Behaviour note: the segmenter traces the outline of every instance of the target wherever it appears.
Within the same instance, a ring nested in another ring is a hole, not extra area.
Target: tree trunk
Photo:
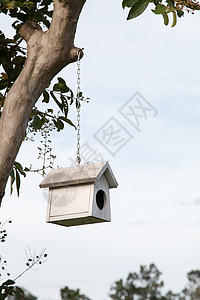
[[[77,51],[81,49],[74,47],[74,39],[79,15],[86,0],[54,0],[54,10],[51,25],[48,31],[43,32],[40,26],[35,21],[29,21],[24,24],[20,30],[19,35],[27,41],[28,53],[24,67],[19,76],[11,88],[6,98],[3,109],[0,121],[0,206],[3,197],[7,181],[12,167],[22,142],[25,136],[25,132],[32,108],[44,90],[56,74],[68,64],[77,60]]]

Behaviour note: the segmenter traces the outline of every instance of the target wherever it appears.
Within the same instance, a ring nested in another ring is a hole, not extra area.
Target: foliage
[[[162,292],[164,285],[163,281],[160,280],[161,272],[157,268],[155,264],[151,264],[148,266],[140,266],[140,270],[139,273],[129,273],[126,280],[121,279],[115,282],[113,286],[111,286],[109,297],[113,300],[195,300],[200,299],[200,270],[194,270],[190,271],[187,275],[188,279],[188,283],[186,287],[179,293],[173,293],[171,290],[164,294]],[[6,299],[7,295],[13,295],[13,299],[18,300],[22,299],[27,300],[36,300],[37,298],[28,292],[26,289],[15,286],[15,281],[9,279],[0,285],[0,300]],[[91,300],[85,295],[80,293],[80,289],[71,289],[66,286],[60,290],[61,300]],[[27,266],[30,267],[33,262],[37,258],[35,257],[27,260]],[[45,257],[44,252],[40,256],[39,261]],[[23,273],[15,279],[15,280],[20,277]]]
[[[52,168],[55,157],[51,152],[50,141],[50,132],[54,130],[60,131],[64,129],[66,123],[67,124],[76,128],[68,116],[69,107],[73,102],[74,96],[72,91],[67,85],[64,79],[58,76],[58,82],[54,84],[51,90],[48,86],[44,91],[41,99],[43,110],[40,109],[35,105],[32,110],[28,124],[27,133],[25,140],[34,140],[34,136],[38,133],[43,137],[42,147],[38,147],[39,153],[39,158],[42,158],[43,164],[41,168],[36,170],[32,169],[32,166],[24,168],[22,166],[19,162],[15,162],[10,173],[11,193],[13,192],[13,184],[16,184],[17,195],[19,196],[20,184],[20,176],[26,176],[26,172],[31,171],[36,171],[44,175],[47,168]],[[6,98],[8,92],[22,70],[26,61],[27,51],[26,47],[23,43],[23,39],[19,36],[18,32],[22,25],[27,21],[34,20],[47,29],[49,28],[53,10],[53,0],[40,0],[28,1],[26,0],[16,1],[0,0],[0,13],[5,14],[13,19],[12,27],[15,29],[15,34],[13,38],[7,38],[1,29],[0,32],[0,67],[2,71],[0,75],[0,118]]]
[[[6,223],[12,224],[11,223],[13,222],[10,220],[8,220],[2,223],[0,221],[0,242],[5,242],[7,237],[7,230],[3,228]],[[1,260],[1,255],[0,257],[0,262]]]
[[[47,28],[49,28],[50,24],[49,20],[52,16],[52,0],[42,0],[44,1],[39,0],[29,1],[25,0],[17,1],[1,0],[0,8],[0,12],[10,16],[11,17],[16,19],[17,20],[13,23],[13,27],[18,30],[21,26],[24,23],[33,19],[35,20],[42,25],[43,25]],[[19,36],[15,36],[15,40],[16,40],[20,37]]]
[[[192,300],[195,300],[200,299],[200,270],[192,270],[187,274],[188,282],[189,282],[188,285],[182,292],[185,296]]]
[[[78,289],[75,290],[71,289],[70,290],[67,286],[63,288],[60,291],[61,299],[64,300],[91,300],[88,297],[83,294],[80,294],[80,290]]]
[[[111,299],[118,300],[128,300],[132,299],[145,300],[152,299],[156,300],[158,299],[162,299],[161,294],[161,288],[163,287],[163,283],[160,279],[161,272],[157,268],[153,263],[148,267],[144,266],[140,266],[140,274],[134,273],[129,273],[125,282],[121,279],[115,282],[114,286],[112,286],[110,290],[114,292],[110,294]]]
[[[165,294],[161,293],[164,286],[164,282],[159,279],[162,274],[158,269],[155,264],[151,264],[148,266],[140,266],[140,269],[139,273],[129,273],[126,280],[121,279],[115,282],[111,287],[109,297],[113,300],[196,300],[200,299],[200,270],[194,270],[190,271],[187,275],[188,279],[188,285],[179,293],[174,293],[171,291],[169,291]],[[60,290],[62,300],[89,300],[89,298],[84,295],[81,295],[79,289],[75,290],[69,288],[69,287],[65,287]]]
[[[177,22],[177,17],[183,17],[185,12],[191,12],[193,15],[195,10],[200,10],[200,4],[198,0],[123,0],[122,2],[122,6],[123,8],[127,7],[130,8],[127,18],[127,20],[129,20],[137,17],[143,13],[146,9],[150,3],[154,4],[154,9],[151,11],[158,15],[162,15],[163,16],[164,24],[167,25],[169,24],[169,15],[171,12],[173,20],[171,27],[175,26]]]
[[[20,174],[24,176],[25,177],[26,177],[26,173],[25,173],[21,164],[17,162],[15,162],[12,168],[10,175],[11,184],[10,187],[10,191],[11,195],[13,191],[13,186],[14,182],[16,182],[16,186],[17,194],[19,197],[19,192],[21,183],[20,178]]]
[[[29,292],[27,290],[17,286],[15,286],[15,281],[9,279],[0,285],[0,300],[8,299],[9,300],[10,296],[12,296],[11,300],[37,300],[37,297],[36,297]]]
[[[9,279],[7,280],[0,285],[0,300],[6,299],[8,296],[9,295],[13,295],[13,291],[15,286],[14,287],[15,282],[12,280]]]
[[[149,267],[145,266],[140,266],[140,272],[138,273],[135,272],[128,275],[126,280],[121,279],[117,281],[113,285],[110,290],[110,295],[109,295],[112,300],[190,300],[195,300],[200,299],[200,270],[193,270],[187,274],[189,283],[180,293],[173,293],[172,291],[168,291],[165,295],[161,292],[164,285],[163,281],[160,281],[161,272],[157,268],[154,264],[150,264]]]
[[[18,278],[19,278],[23,275],[28,271],[36,266],[40,265],[46,261],[47,255],[45,249],[43,249],[39,255],[36,255],[36,252],[32,253],[30,249],[30,247],[28,247],[26,251],[27,260],[26,264],[26,268],[13,280],[12,279],[8,279],[2,283],[0,283],[0,300],[9,299],[9,296],[13,296],[15,300],[36,300],[37,298],[31,294],[26,290],[17,286],[16,287],[16,282]],[[1,271],[0,276],[0,281],[2,281],[2,274],[3,272],[8,276],[6,277],[10,277],[10,273],[7,270],[7,262],[0,254],[0,267]],[[0,242],[5,242],[5,241],[7,237],[7,231],[8,230],[4,229],[0,231]],[[4,222],[1,224],[0,222],[0,229],[6,225],[4,224],[11,223],[13,222],[9,220]]]
[[[36,134],[38,131],[41,135],[42,139],[41,143],[42,145],[38,147],[39,153],[38,158],[42,158],[43,164],[40,169],[34,170],[31,166],[24,169],[25,172],[31,171],[34,172],[36,171],[44,176],[47,168],[52,168],[54,160],[56,156],[51,153],[52,149],[50,146],[51,141],[50,137],[50,133],[54,130],[60,131],[64,129],[65,124],[72,126],[76,129],[76,127],[70,119],[68,118],[69,108],[73,103],[75,98],[73,92],[67,85],[64,79],[58,76],[57,80],[58,82],[54,84],[52,90],[48,87],[43,93],[42,103],[48,107],[42,111],[35,105],[32,110],[29,121],[27,129],[27,134],[26,139],[33,141]],[[54,106],[58,107],[58,112],[55,112]],[[49,164],[45,165],[47,160],[49,160]],[[49,108],[49,104],[51,104],[51,108]]]
[[[13,297],[12,295],[12,300],[37,300],[37,297],[33,295],[28,291],[25,289],[21,287],[19,288],[20,287],[15,287],[13,293],[14,291]],[[7,299],[9,300],[9,298]]]

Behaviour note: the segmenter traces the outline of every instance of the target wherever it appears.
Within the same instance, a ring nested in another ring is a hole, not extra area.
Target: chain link
[[[77,112],[77,155],[76,160],[79,166],[81,161],[80,152],[80,100],[81,96],[80,81],[80,59],[81,51],[80,49],[77,53],[78,56],[77,61],[77,96],[76,100]]]

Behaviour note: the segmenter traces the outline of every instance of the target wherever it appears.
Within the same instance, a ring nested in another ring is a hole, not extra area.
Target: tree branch
[[[39,24],[34,20],[30,21],[28,21],[23,25],[19,31],[19,34],[27,43],[29,39],[35,32],[40,31],[42,34],[42,30]]]
[[[86,0],[54,0],[54,10],[51,25],[48,31],[43,32],[40,26],[33,20],[25,23],[20,30],[20,35],[26,40],[28,48],[28,55],[23,69],[7,95],[1,116],[0,123],[0,205],[2,200],[7,182],[11,169],[23,140],[25,136],[25,132],[32,108],[46,87],[56,74],[67,65],[77,59],[77,52],[79,49],[74,46],[74,40],[79,16]]]

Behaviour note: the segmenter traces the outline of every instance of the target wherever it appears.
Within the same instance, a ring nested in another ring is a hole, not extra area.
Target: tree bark
[[[24,67],[19,76],[11,88],[6,98],[3,109],[0,121],[0,206],[4,195],[7,181],[12,167],[22,142],[24,139],[27,125],[32,108],[44,90],[56,74],[67,65],[77,60],[77,51],[81,49],[74,47],[74,41],[78,18],[86,0],[54,0],[54,8],[51,25],[48,31],[43,32],[40,26],[35,21],[27,21],[22,27],[19,32],[20,36],[27,42],[28,54]]]

